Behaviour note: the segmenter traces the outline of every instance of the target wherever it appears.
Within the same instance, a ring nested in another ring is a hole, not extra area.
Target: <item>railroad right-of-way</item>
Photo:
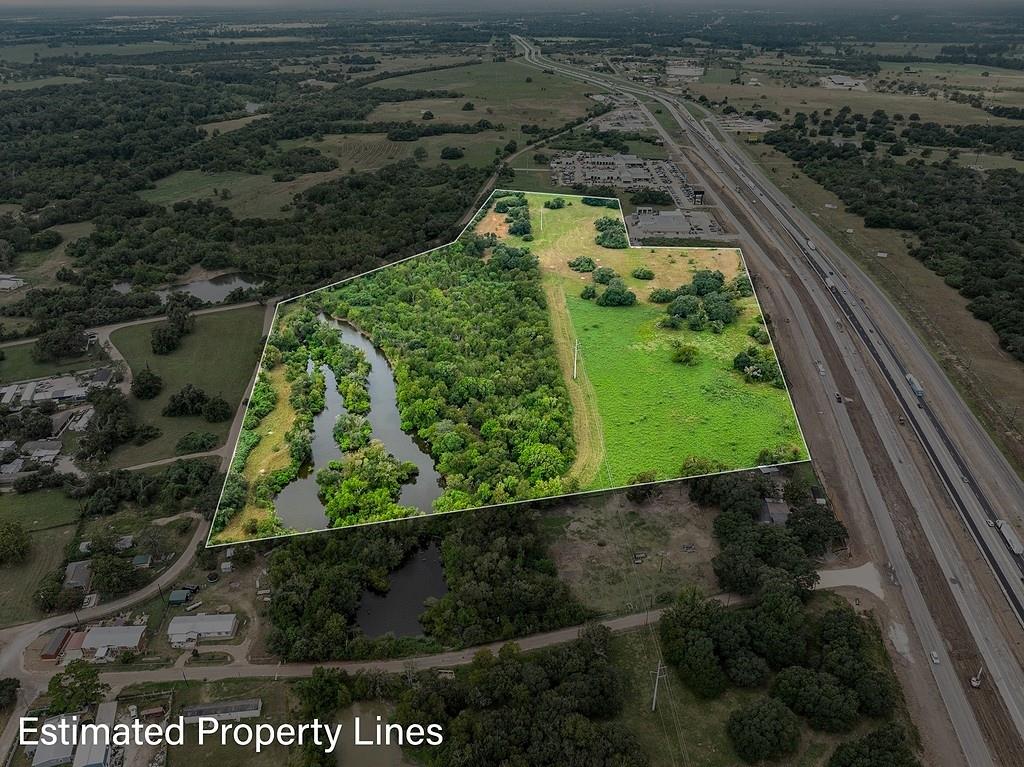
[[[840,494],[853,493],[854,508],[867,508],[878,532],[893,582],[898,584],[967,764],[1013,763],[1020,755],[1020,732],[1024,731],[1024,685],[1019,658],[1021,590],[1019,554],[1013,550],[1012,519],[1001,528],[996,521],[1024,507],[1024,486],[915,335],[877,287],[732,145],[662,91],[553,62],[528,41],[516,38],[530,63],[653,103],[668,111],[684,133],[682,142],[660,127],[667,144],[687,157],[709,187],[717,191],[723,211],[744,237],[743,249],[771,293],[767,303],[786,313],[784,326],[775,316],[775,331],[802,344],[786,358],[788,375],[802,375],[799,407],[814,457],[828,459],[823,472]],[[996,691],[972,689],[966,669],[981,658]],[[824,439],[816,439],[817,428],[828,431]]]

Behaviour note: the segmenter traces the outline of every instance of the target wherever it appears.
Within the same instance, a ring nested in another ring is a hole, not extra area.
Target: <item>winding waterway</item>
[[[401,429],[401,420],[397,405],[397,392],[392,370],[386,358],[370,340],[350,325],[321,316],[321,321],[338,331],[343,342],[362,350],[370,364],[368,383],[370,410],[366,417],[370,424],[373,438],[381,441],[398,460],[412,462],[419,470],[413,481],[403,485],[398,502],[403,505],[413,506],[429,514],[433,502],[442,492],[441,479],[429,454],[408,434]],[[321,366],[326,382],[325,408],[314,418],[312,445],[312,464],[304,469],[296,480],[285,487],[275,500],[275,509],[285,526],[300,531],[320,530],[330,526],[317,492],[316,471],[342,455],[333,437],[333,427],[337,417],[346,412],[333,372],[326,366]]]

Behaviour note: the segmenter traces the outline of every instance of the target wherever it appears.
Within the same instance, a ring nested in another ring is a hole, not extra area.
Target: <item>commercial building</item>
[[[223,614],[212,614],[201,613],[193,615],[179,616],[172,619],[168,627],[168,640],[173,647],[185,647],[192,646],[204,639],[219,639],[233,637],[237,628],[237,615],[233,613]]]

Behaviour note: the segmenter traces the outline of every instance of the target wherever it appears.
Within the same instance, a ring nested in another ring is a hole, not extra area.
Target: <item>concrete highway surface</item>
[[[1024,679],[1019,656],[1024,605],[1021,558],[1012,551],[993,523],[1000,518],[1020,526],[1024,500],[1024,485],[917,336],[881,290],[810,219],[787,199],[699,106],[700,120],[665,91],[552,61],[530,41],[516,37],[530,64],[634,97],[651,118],[667,146],[690,163],[736,233],[762,300],[771,310],[773,336],[786,338],[779,349],[812,454],[833,495],[847,495],[852,503],[838,504],[855,530],[870,515],[892,583],[898,585],[920,644],[921,663],[929,665],[966,764],[1018,763],[1024,726]],[[998,696],[969,688],[966,670],[978,658]],[[647,109],[653,102],[679,124],[684,139],[664,128]],[[941,738],[944,724],[931,721],[918,723]],[[924,397],[917,397],[908,374],[923,386]]]

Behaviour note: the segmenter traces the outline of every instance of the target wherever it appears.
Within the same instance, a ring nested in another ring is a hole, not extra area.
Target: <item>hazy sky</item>
[[[404,8],[419,11],[435,8],[441,10],[508,10],[512,13],[525,8],[534,8],[583,10],[598,7],[624,8],[633,5],[640,7],[666,5],[676,8],[752,7],[763,8],[807,8],[827,6],[832,11],[852,8],[847,2],[812,0],[728,0],[710,3],[699,0],[547,0],[527,0],[511,4],[504,0],[182,0],[176,1],[162,0],[0,0],[0,9],[24,9],[26,15],[32,15],[42,7],[56,7],[93,12],[108,9],[123,13],[133,8],[149,12],[156,10],[169,14],[182,13],[202,9],[241,8],[276,9],[286,12],[309,8],[321,10],[341,10],[346,9],[399,11]],[[1020,6],[1020,0],[985,0],[979,3],[958,0],[856,0],[859,8],[902,10],[925,8],[961,11],[967,13],[987,8]]]

